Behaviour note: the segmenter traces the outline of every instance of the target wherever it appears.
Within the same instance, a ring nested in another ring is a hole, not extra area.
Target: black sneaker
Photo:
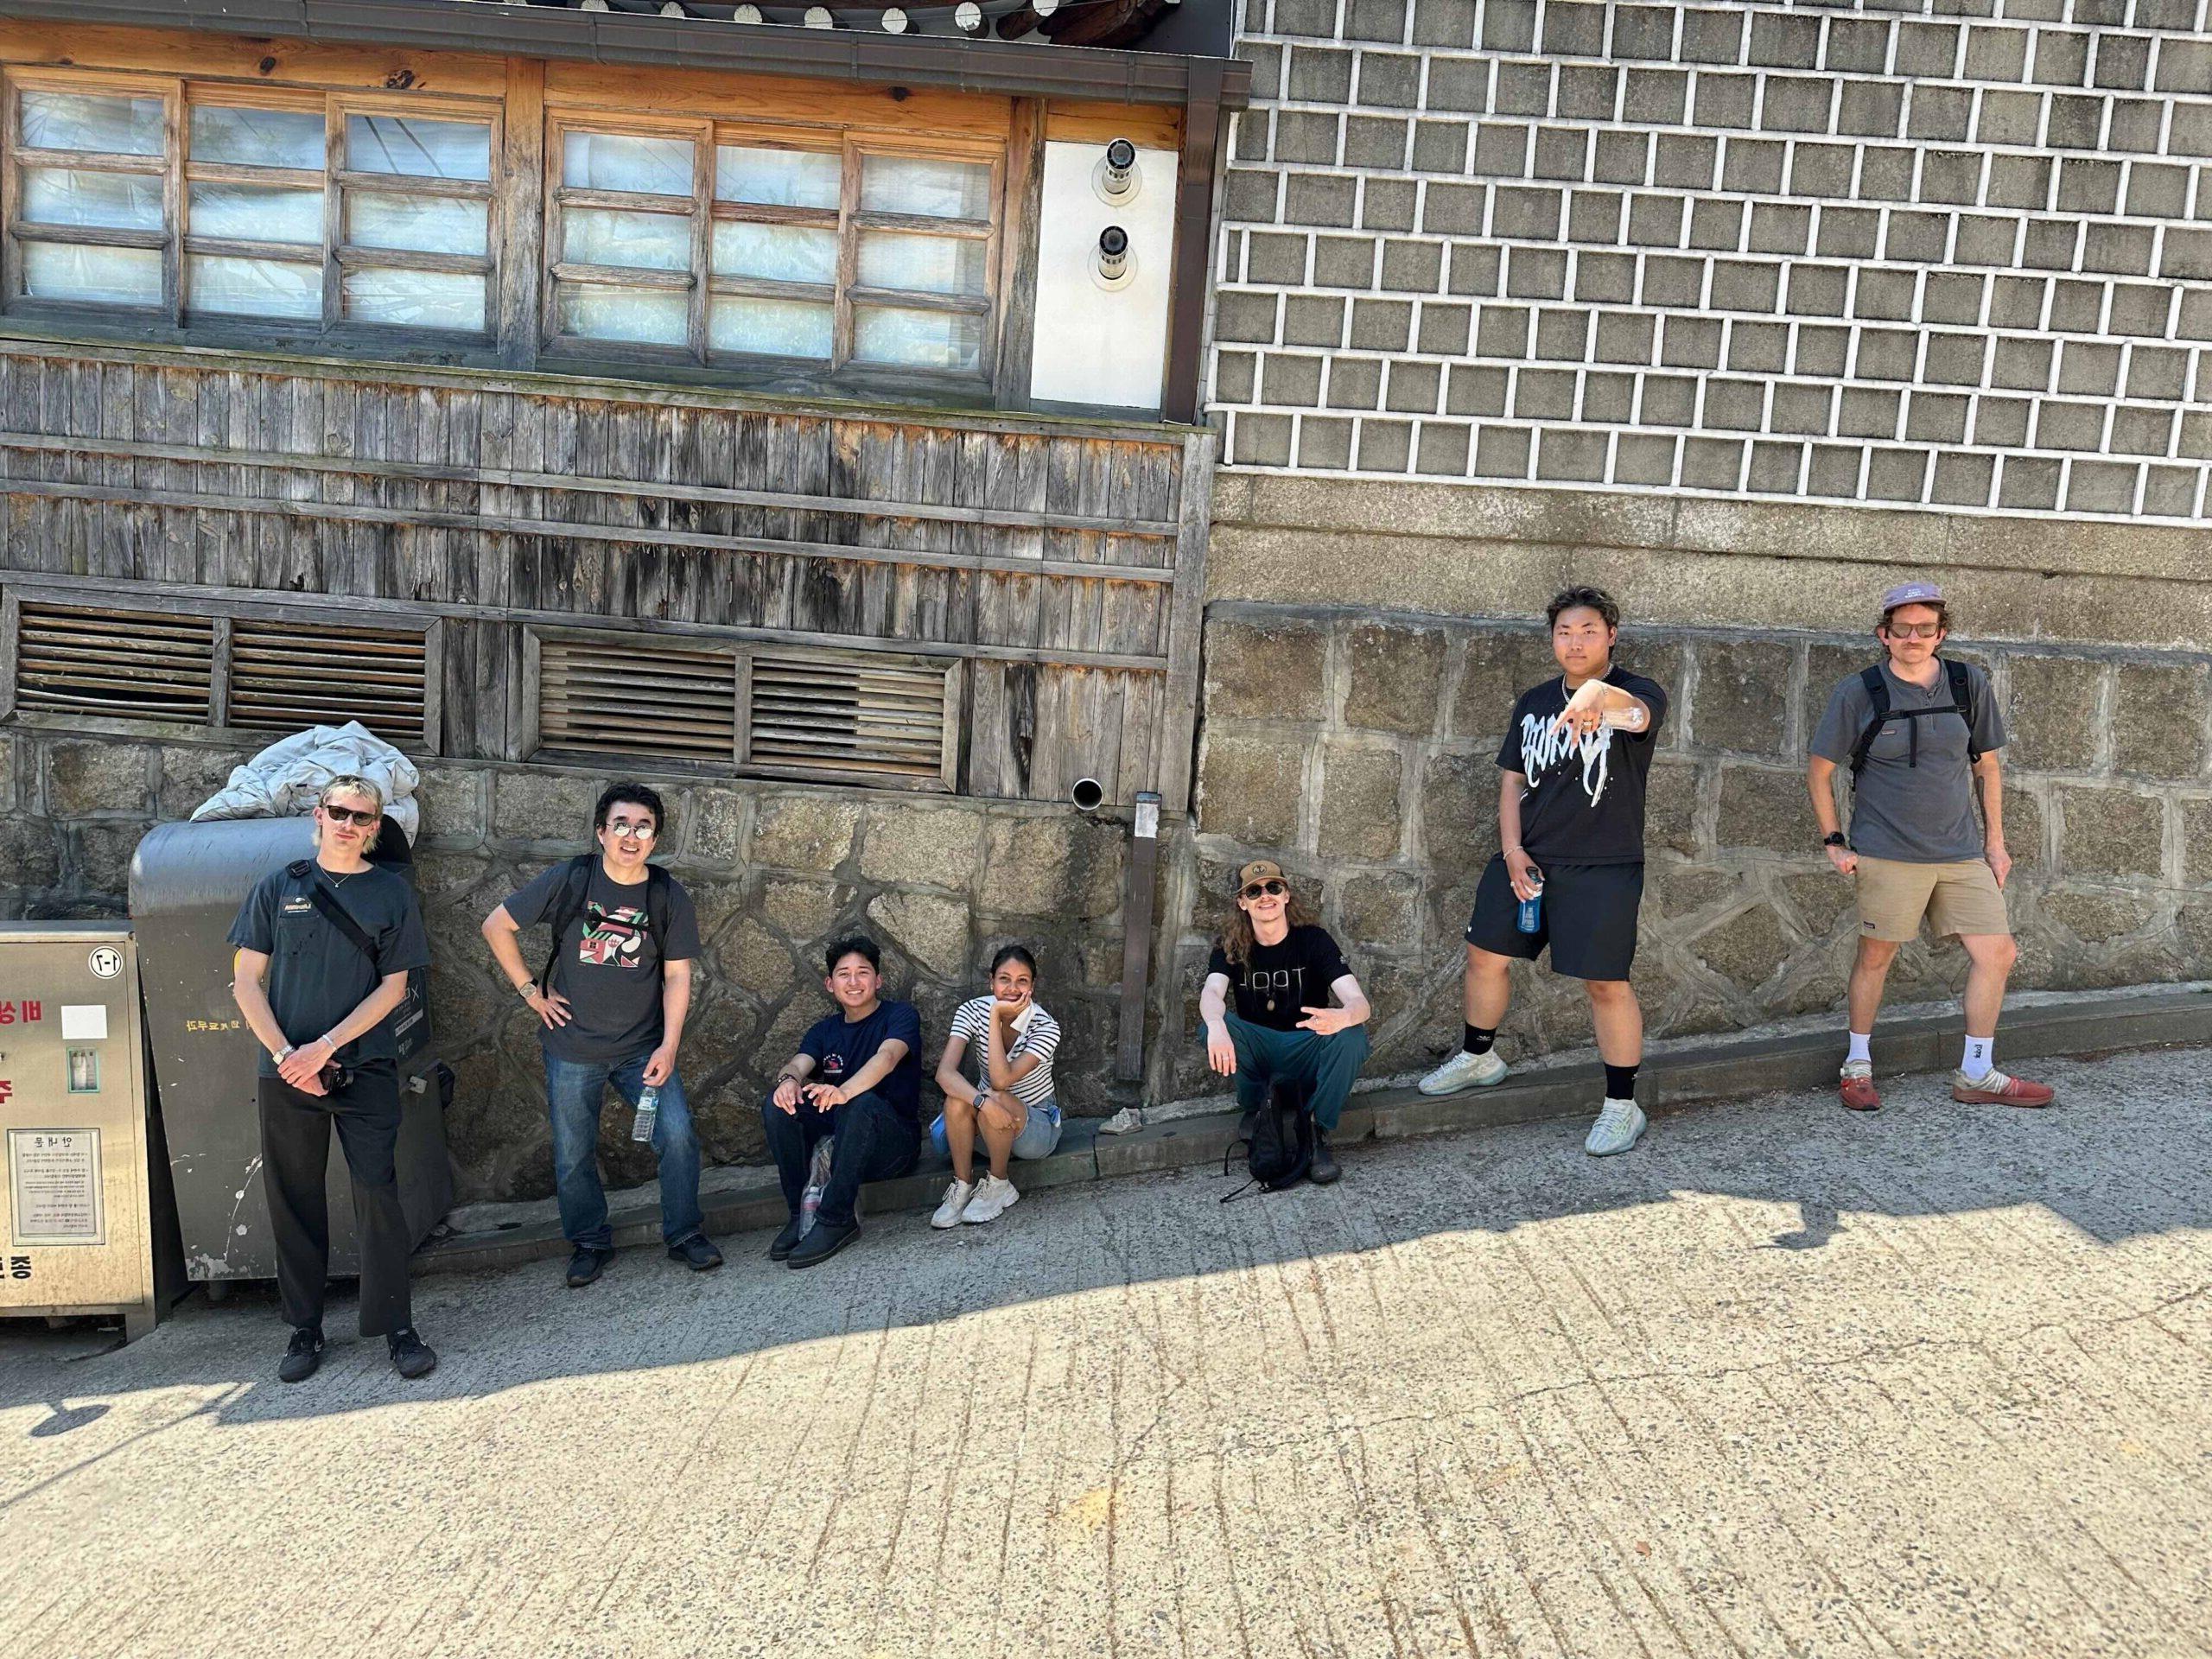
[[[279,1369],[279,1379],[285,1383],[296,1383],[308,1379],[318,1370],[325,1344],[323,1334],[320,1327],[300,1327],[295,1329]]]
[[[1324,1134],[1316,1128],[1313,1154],[1309,1169],[1309,1179],[1317,1185],[1332,1185],[1340,1179],[1341,1170]]]
[[[817,1215],[813,1227],[789,1255],[788,1266],[795,1269],[807,1268],[826,1260],[858,1236],[861,1228],[857,1221],[840,1225],[824,1221]]]
[[[597,1280],[615,1255],[613,1249],[577,1246],[566,1269],[566,1282],[569,1287],[576,1288],[587,1287]]]
[[[778,1234],[770,1246],[769,1255],[772,1262],[784,1262],[791,1255],[801,1237],[803,1222],[800,1217],[793,1216]]]
[[[670,1259],[684,1262],[695,1272],[707,1272],[722,1266],[724,1258],[721,1251],[702,1234],[696,1234],[668,1249]]]
[[[412,1380],[426,1376],[436,1367],[437,1357],[411,1326],[390,1334],[386,1340],[394,1368],[403,1378]]]

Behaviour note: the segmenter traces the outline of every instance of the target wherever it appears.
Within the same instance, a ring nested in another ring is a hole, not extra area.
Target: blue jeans
[[[1236,1052],[1236,1086],[1240,1109],[1249,1112],[1267,1101],[1274,1082],[1292,1082],[1310,1090],[1310,1107],[1319,1129],[1332,1134],[1370,1047],[1364,1025],[1350,1027],[1329,1036],[1306,1030],[1283,1032],[1246,1021],[1230,1009],[1224,1020]],[[1198,1029],[1200,1042],[1205,1041],[1203,1021]]]
[[[836,1135],[830,1173],[817,1212],[817,1221],[840,1226],[853,1224],[855,1202],[862,1182],[887,1179],[909,1173],[918,1162],[921,1137],[918,1126],[871,1090],[823,1112],[802,1099],[795,1112],[785,1112],[771,1097],[762,1104],[762,1117],[767,1147],[779,1172],[780,1188],[791,1217],[799,1216],[814,1145],[827,1134]]]
[[[608,1083],[634,1109],[641,1091],[650,1050],[626,1061],[579,1063],[544,1054],[558,1203],[563,1235],[579,1248],[610,1249],[612,1235],[606,1199],[596,1165],[601,1108]],[[702,1159],[679,1073],[673,1072],[660,1089],[652,1144],[658,1156],[664,1238],[672,1247],[702,1233],[703,1218],[699,1198]]]

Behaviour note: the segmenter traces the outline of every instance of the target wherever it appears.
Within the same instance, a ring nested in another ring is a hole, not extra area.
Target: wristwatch
[[[1843,849],[1848,846],[1847,836],[1840,831],[1828,833],[1824,838],[1823,842],[1824,847]]]
[[[527,980],[515,988],[519,997],[526,1002],[539,993],[541,988],[535,980]]]

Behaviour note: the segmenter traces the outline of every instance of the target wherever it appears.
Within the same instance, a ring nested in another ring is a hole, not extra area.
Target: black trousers
[[[304,1094],[276,1077],[259,1078],[258,1096],[264,1185],[276,1254],[283,1317],[293,1326],[320,1326],[324,1306],[329,1250],[326,1177],[334,1123],[350,1173],[360,1262],[359,1331],[363,1337],[386,1335],[411,1325],[408,1264],[411,1249],[396,1185],[395,1147],[402,1112],[396,1071],[376,1066],[355,1071],[344,1090],[326,1096]]]

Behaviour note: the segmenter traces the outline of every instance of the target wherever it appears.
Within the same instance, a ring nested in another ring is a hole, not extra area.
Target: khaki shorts
[[[1948,863],[1916,863],[1860,856],[1858,861],[1856,891],[1861,936],[1896,944],[1916,938],[1923,916],[1929,919],[1933,937],[2012,934],[2005,899],[1989,863],[1980,859]]]

